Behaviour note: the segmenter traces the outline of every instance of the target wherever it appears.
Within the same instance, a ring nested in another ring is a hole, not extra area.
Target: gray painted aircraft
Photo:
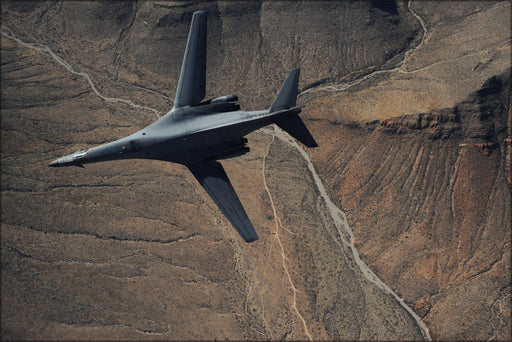
[[[317,147],[316,142],[298,115],[301,109],[296,107],[296,100],[298,93],[299,69],[292,70],[270,109],[257,111],[240,111],[236,96],[232,95],[223,96],[204,101],[206,81],[206,55],[207,11],[196,11],[193,15],[175,100],[172,110],[152,124],[133,134],[118,140],[85,150],[81,150],[53,161],[48,165],[53,167],[72,166],[81,166],[86,163],[132,158],[153,159],[184,164],[191,172],[246,242],[257,241],[258,237],[219,160],[242,155],[248,152],[246,135],[253,131],[274,123],[308,147]]]

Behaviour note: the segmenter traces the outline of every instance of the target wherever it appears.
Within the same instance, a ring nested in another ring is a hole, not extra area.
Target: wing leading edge
[[[247,242],[252,242],[259,238],[242,205],[221,164],[216,161],[207,159],[197,163],[186,165],[189,169],[210,196],[228,219],[241,236]]]
[[[203,10],[194,12],[191,24],[184,57],[179,81],[175,99],[174,108],[186,106],[193,106],[199,104],[204,97],[206,92],[206,59],[207,25],[207,11]]]

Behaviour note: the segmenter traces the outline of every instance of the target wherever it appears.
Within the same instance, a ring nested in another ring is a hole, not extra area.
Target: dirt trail
[[[406,64],[412,54],[420,48],[424,43],[428,34],[428,30],[423,18],[416,13],[411,9],[411,5],[412,1],[408,1],[408,11],[417,18],[421,25],[423,30],[423,34],[419,44],[410,48],[405,52],[404,57],[398,64],[397,66],[393,68],[375,71],[354,80],[350,82],[333,85],[326,85],[328,86],[309,88],[298,95],[300,96],[309,93],[317,92],[321,91],[336,92],[344,91],[369,79],[380,74],[397,72],[403,74],[411,74],[420,72],[432,67],[457,60],[491,53],[488,49],[469,54],[464,55],[440,61],[412,70],[406,70]],[[496,5],[489,9],[498,10],[511,5],[508,3]],[[497,49],[498,50],[510,49],[509,43]]]
[[[129,100],[118,98],[111,97],[107,97],[103,95],[99,92],[91,79],[87,73],[83,72],[78,72],[73,69],[70,64],[63,59],[52,51],[48,46],[42,44],[36,43],[27,43],[15,37],[11,36],[5,32],[1,30],[1,34],[10,39],[15,41],[21,45],[30,49],[45,53],[49,55],[57,62],[62,66],[70,73],[81,77],[85,79],[89,84],[92,91],[98,96],[105,101],[111,104],[122,103],[130,106],[137,109],[145,110],[153,112],[159,119],[162,113],[155,109],[147,106],[138,105],[133,102]]]
[[[417,18],[421,25],[424,33],[419,44],[410,48],[405,52],[404,57],[398,64],[396,67],[389,69],[382,70],[378,70],[363,76],[351,82],[346,83],[342,83],[335,85],[326,86],[322,87],[310,88],[300,93],[299,96],[307,93],[311,93],[321,91],[326,91],[337,92],[346,90],[361,83],[366,80],[380,74],[397,72],[404,73],[410,73],[403,70],[406,62],[413,53],[422,46],[426,38],[428,31],[423,19],[418,15],[411,9],[411,5],[412,1],[408,1],[408,11],[412,14]]]
[[[328,196],[324,186],[317,173],[308,154],[298,143],[293,140],[284,132],[280,130],[266,128],[261,130],[262,132],[276,137],[299,152],[307,163],[310,172],[322,198],[323,198],[331,216],[336,226],[339,235],[344,245],[350,249],[355,261],[365,278],[387,293],[393,296],[399,303],[413,318],[417,323],[421,330],[422,334],[426,340],[431,340],[428,330],[423,324],[420,317],[396,294],[362,261],[354,244],[354,237],[350,227],[346,219],[345,213],[334,204]]]
[[[297,288],[296,288],[288,270],[287,263],[287,258],[285,254],[284,248],[279,234],[280,228],[282,226],[281,221],[277,215],[277,212],[274,204],[273,199],[267,184],[266,179],[265,173],[266,165],[266,159],[270,151],[270,147],[275,140],[275,136],[272,136],[272,139],[268,145],[266,153],[263,158],[262,174],[263,178],[263,183],[266,191],[270,200],[271,207],[272,207],[276,230],[273,233],[277,241],[280,248],[280,252],[282,260],[283,269],[288,279],[290,288],[291,288],[293,295],[291,308],[296,314],[301,321],[303,325],[305,335],[309,338],[310,341],[314,341],[308,330],[306,322],[304,318],[299,311],[297,307]]]

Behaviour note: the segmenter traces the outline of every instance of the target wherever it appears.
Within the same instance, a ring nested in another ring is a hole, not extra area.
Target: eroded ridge
[[[337,92],[344,91],[361,83],[371,78],[380,74],[397,72],[404,73],[410,73],[410,71],[403,70],[404,67],[407,61],[413,53],[423,45],[426,38],[428,32],[427,28],[423,19],[411,9],[411,5],[412,1],[409,1],[407,7],[410,13],[416,17],[420,23],[424,32],[420,41],[417,45],[410,48],[405,52],[404,57],[398,64],[396,67],[388,69],[380,70],[375,71],[361,77],[351,82],[321,87],[309,88],[298,95],[300,96],[309,93],[321,91]]]
[[[411,70],[407,70],[407,63],[412,55],[420,48],[423,46],[429,33],[427,27],[423,18],[414,11],[411,7],[412,1],[409,1],[407,6],[408,10],[419,22],[423,30],[423,34],[420,41],[417,45],[413,46],[406,51],[402,60],[396,65],[398,66],[389,69],[377,70],[356,79],[350,82],[342,82],[337,84],[320,87],[311,87],[301,92],[298,96],[321,91],[332,92],[342,92],[378,75],[391,73],[412,74],[418,73],[441,64],[447,63],[463,59],[489,54],[493,50],[498,51],[510,49],[510,46],[508,42],[503,46],[493,49],[485,49],[472,53],[465,54],[455,57],[446,59]],[[507,1],[506,3],[493,6],[489,9],[498,10],[511,5]]]

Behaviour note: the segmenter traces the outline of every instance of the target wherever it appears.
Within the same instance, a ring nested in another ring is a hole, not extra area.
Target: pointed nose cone
[[[58,158],[57,160],[55,160],[48,164],[48,166],[53,167],[59,167],[60,165]]]

